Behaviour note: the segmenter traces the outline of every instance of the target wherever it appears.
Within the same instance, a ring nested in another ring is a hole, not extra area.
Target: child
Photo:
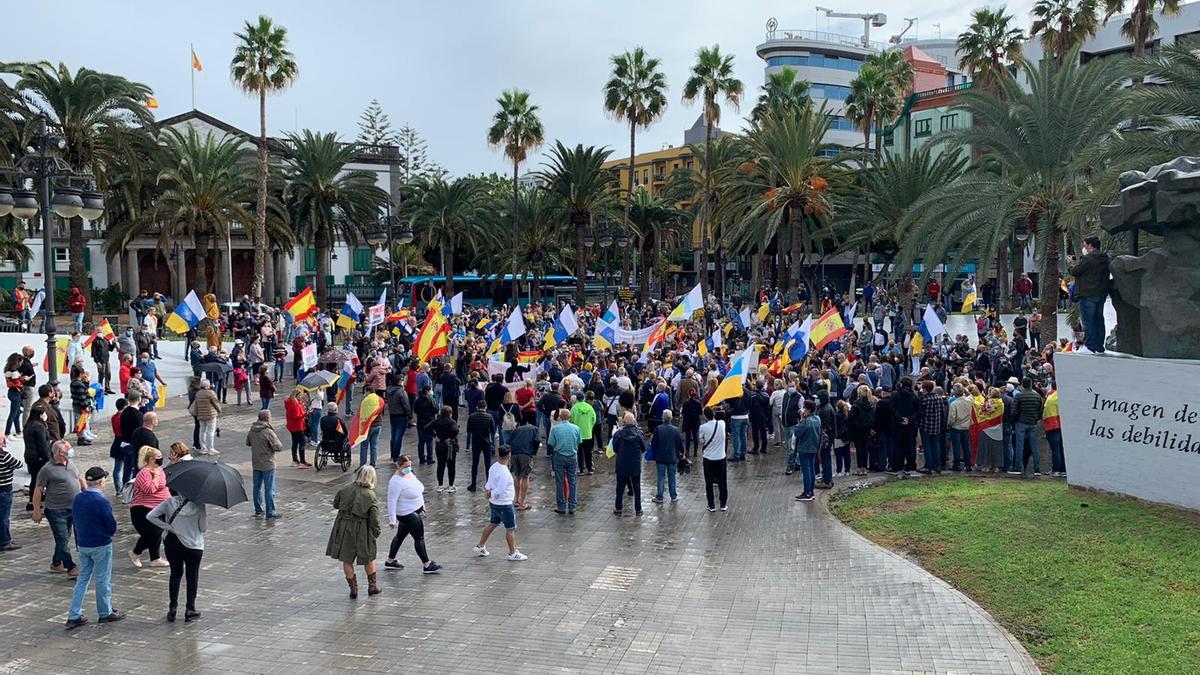
[[[489,524],[483,529],[479,543],[472,550],[482,558],[491,554],[486,547],[486,542],[497,526],[503,523],[506,531],[505,536],[509,552],[508,561],[525,561],[528,557],[517,549],[515,538],[516,527],[514,502],[515,486],[513,477],[508,467],[511,454],[510,446],[504,445],[499,448],[497,462],[490,467],[487,482],[484,487],[485,492],[489,499],[491,512]]]
[[[245,392],[245,405],[251,405],[250,383],[250,379],[244,367],[240,363],[232,371],[233,380],[235,388],[237,405],[242,405],[242,396]]]

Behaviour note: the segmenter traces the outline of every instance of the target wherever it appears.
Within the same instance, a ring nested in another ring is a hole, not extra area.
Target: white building
[[[1181,40],[1192,40],[1200,43],[1200,1],[1180,5],[1180,11],[1172,16],[1156,13],[1154,17],[1159,29],[1146,46],[1146,56],[1155,56],[1162,45],[1173,44]],[[1121,32],[1121,27],[1130,15],[1123,14],[1111,17],[1107,24],[1100,26],[1095,36],[1086,41],[1081,47],[1080,60],[1085,63],[1098,58],[1129,58],[1133,52],[1133,45]],[[1035,63],[1042,58],[1044,51],[1039,39],[1027,41],[1024,51],[1026,58]]]

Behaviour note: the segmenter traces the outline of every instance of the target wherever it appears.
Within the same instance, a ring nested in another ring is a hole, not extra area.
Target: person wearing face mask
[[[426,574],[436,574],[443,568],[430,559],[426,550],[422,517],[425,511],[425,506],[423,498],[424,486],[414,473],[411,458],[406,455],[399,455],[396,464],[396,471],[389,481],[387,497],[388,518],[389,528],[397,530],[389,546],[389,554],[384,566],[387,570],[403,570],[403,565],[396,560],[396,556],[405,538],[411,535],[413,539],[414,549],[423,564],[422,572]]]
[[[162,469],[163,457],[159,449],[149,445],[142,445],[138,452],[138,462],[139,470],[133,482],[133,495],[129,502],[131,523],[140,536],[134,547],[127,555],[135,568],[142,568],[141,552],[148,551],[150,555],[149,565],[153,567],[166,567],[170,564],[160,557],[161,530],[148,521],[148,515],[152,509],[169,498],[170,493],[167,487],[165,473]]]
[[[798,455],[795,435],[801,420],[801,414],[803,402],[803,395],[799,393],[794,380],[789,383],[781,404],[781,422],[783,430],[784,449],[787,454],[786,475],[790,475],[800,468],[800,460]]]
[[[53,460],[38,472],[33,491],[33,522],[40,523],[44,514],[49,523],[55,544],[50,571],[58,573],[64,573],[75,579],[80,573],[70,553],[70,544],[73,521],[72,511],[74,499],[86,486],[73,459],[75,452],[68,441],[58,440],[51,445]]]
[[[32,413],[24,428],[24,459],[30,475],[30,485],[36,484],[38,473],[45,466],[53,461],[50,436],[46,424],[47,414],[44,409]],[[33,511],[33,500],[34,490],[30,490],[26,511]]]

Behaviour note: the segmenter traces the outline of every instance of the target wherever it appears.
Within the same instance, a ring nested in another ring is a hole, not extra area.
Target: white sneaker
[[[130,560],[134,567],[139,568],[144,567],[138,555],[133,552],[133,550],[128,550],[128,556]]]
[[[447,488],[447,492],[451,493],[455,493],[456,491],[456,487],[454,486],[450,486]]]
[[[507,558],[510,561],[524,561],[528,559],[526,555],[522,553],[518,550],[513,553],[508,555]]]
[[[439,485],[436,491],[440,493],[445,491],[445,487]]]
[[[486,557],[490,555],[490,553],[485,546],[480,546],[476,545],[478,546],[474,546],[472,550],[480,557]]]
[[[156,559],[152,560],[147,564],[151,567],[169,567],[170,563],[164,558]]]

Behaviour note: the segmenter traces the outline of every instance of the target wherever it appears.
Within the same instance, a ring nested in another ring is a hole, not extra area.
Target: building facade
[[[936,142],[945,132],[969,127],[972,122],[970,112],[954,107],[958,94],[972,87],[970,80],[964,80],[948,69],[936,58],[910,43],[903,49],[904,59],[913,65],[913,93],[906,97],[901,113],[893,123],[884,129],[883,138],[884,156],[895,153],[903,155],[928,145],[934,157],[947,150],[944,144]]]
[[[1156,13],[1154,19],[1158,26],[1157,32],[1146,45],[1146,53],[1148,57],[1156,55],[1162,46],[1184,41],[1200,44],[1200,1],[1180,5],[1178,14],[1170,15]],[[1100,26],[1093,37],[1084,42],[1080,50],[1080,60],[1085,63],[1097,59],[1120,58],[1131,58],[1133,53],[1133,46],[1130,40],[1122,34],[1121,28],[1130,15],[1122,14],[1111,17],[1107,23]],[[1039,39],[1027,41],[1024,50],[1025,57],[1035,63],[1043,57],[1044,51]]]

